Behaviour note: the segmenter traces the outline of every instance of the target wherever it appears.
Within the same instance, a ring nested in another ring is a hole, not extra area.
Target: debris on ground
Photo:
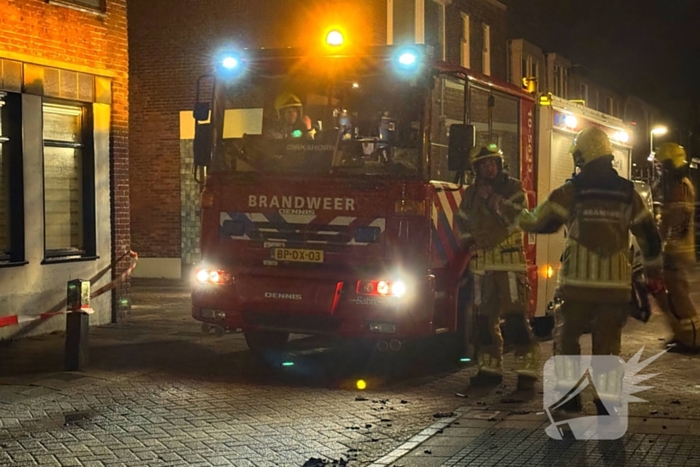
[[[310,458],[304,463],[302,467],[347,467],[348,463],[346,459],[342,458],[335,460],[326,460],[319,458]]]
[[[355,401],[367,401],[370,400],[366,398],[361,396],[357,396],[355,399]]]
[[[521,403],[525,402],[521,399],[511,398],[504,398],[506,399],[501,399],[500,403],[507,404],[514,404]]]
[[[64,420],[66,425],[80,421],[82,421],[91,418],[91,413],[87,411],[76,411],[72,412],[64,413]]]
[[[428,449],[427,449],[423,451],[425,452],[424,453],[429,455],[432,454],[432,451]]]
[[[673,400],[672,399],[671,404],[677,405],[681,405],[681,402],[678,400]]]
[[[449,418],[455,416],[455,413],[453,412],[438,412],[433,415],[433,418]]]
[[[467,398],[467,395],[460,393],[455,393],[456,397],[465,398]]]

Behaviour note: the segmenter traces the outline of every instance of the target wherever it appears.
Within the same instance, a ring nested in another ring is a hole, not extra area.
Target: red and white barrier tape
[[[58,311],[51,311],[45,312],[39,315],[16,315],[0,316],[0,328],[4,327],[29,323],[35,321],[41,321],[67,312],[67,310],[60,310]],[[91,292],[91,300],[117,287],[122,282],[126,280],[133,272],[138,262],[138,254],[130,250],[129,254],[123,256],[118,262],[128,255],[131,259],[131,266],[119,276],[107,284],[95,291]],[[66,304],[66,300],[65,298],[60,306],[65,308]],[[89,312],[92,310],[83,310]],[[115,266],[115,262],[111,267]]]

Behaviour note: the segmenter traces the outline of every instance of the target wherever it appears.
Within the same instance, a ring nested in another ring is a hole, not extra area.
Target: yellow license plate
[[[289,249],[286,248],[277,248],[273,250],[273,259],[278,261],[295,262],[320,263],[324,263],[324,251],[320,250]]]

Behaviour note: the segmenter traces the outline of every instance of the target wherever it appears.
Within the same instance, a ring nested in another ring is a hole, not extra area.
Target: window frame
[[[3,150],[3,160],[7,161],[8,179],[8,203],[9,241],[8,250],[0,252],[0,267],[12,267],[27,264],[25,257],[25,249],[24,200],[22,118],[22,98],[20,93],[4,92],[0,91],[0,97],[4,102],[0,109],[3,114],[1,131]]]
[[[98,0],[99,6],[97,6],[91,3],[90,0],[45,0],[47,3],[87,12],[92,13],[101,14],[105,14],[107,9],[107,0]]]
[[[44,246],[44,259],[42,264],[79,260],[88,260],[97,259],[97,235],[95,194],[95,156],[93,110],[92,105],[76,101],[44,98],[42,102],[42,170],[43,204]],[[81,149],[81,169],[82,234],[83,242],[82,249],[67,248],[55,249],[47,249],[46,236],[47,229],[46,208],[46,197],[45,150],[46,146],[54,147]],[[73,143],[65,141],[45,139],[43,125],[45,108],[46,104],[70,106],[80,109],[81,135],[81,143]]]
[[[470,15],[464,12],[461,12],[462,26],[462,32],[460,54],[460,58],[461,66],[465,68],[471,68],[471,52],[470,48],[471,44],[471,20]]]
[[[490,26],[486,23],[482,23],[483,48],[482,53],[482,73],[487,76],[491,76],[491,30]]]

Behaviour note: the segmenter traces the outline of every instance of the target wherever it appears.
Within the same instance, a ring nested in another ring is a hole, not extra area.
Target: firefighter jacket
[[[556,233],[564,224],[566,228],[566,239],[558,280],[558,294],[559,298],[593,302],[621,303],[630,301],[631,285],[631,267],[629,255],[629,231],[635,235],[642,251],[647,268],[657,271],[662,267],[661,250],[661,239],[654,223],[653,217],[636,191],[632,183],[619,176],[612,167],[612,159],[606,157],[594,161],[583,167],[581,173],[551,193],[545,202],[532,211],[522,210],[515,218],[516,223],[525,231],[535,233]],[[510,209],[506,202],[500,210]]]
[[[495,210],[489,207],[487,202],[479,196],[477,184],[470,186],[466,189],[456,218],[463,245],[473,242],[476,248],[476,255],[471,262],[471,270],[476,273],[482,273],[488,271],[525,271],[526,265],[523,249],[523,235],[521,230]],[[501,172],[491,184],[494,194],[506,200],[513,206],[518,206],[522,209],[527,209],[527,200],[521,182]]]
[[[694,209],[695,194],[693,186],[690,180],[685,176],[676,181],[666,182],[670,184],[665,191],[665,197],[661,213],[661,232],[664,242],[664,253],[668,262],[678,266],[695,264],[695,254]]]

